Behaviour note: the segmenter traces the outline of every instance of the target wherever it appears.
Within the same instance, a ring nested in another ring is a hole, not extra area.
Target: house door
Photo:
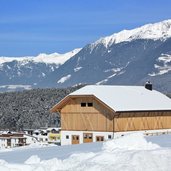
[[[83,133],[83,141],[84,143],[88,143],[93,142],[93,134],[91,133]]]
[[[96,136],[96,142],[103,141],[104,141],[104,136]]]
[[[72,135],[72,144],[79,144],[79,135]]]

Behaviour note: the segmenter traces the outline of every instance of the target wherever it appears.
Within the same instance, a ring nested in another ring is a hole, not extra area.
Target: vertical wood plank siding
[[[117,131],[115,132],[123,131],[146,130],[151,129],[149,130],[158,129],[164,129],[171,128],[171,111],[145,112],[129,112],[115,113],[99,102],[94,98],[92,97],[87,97],[83,98],[83,97],[74,98],[69,100],[67,104],[61,109],[61,128],[62,130],[95,131],[106,131],[110,132]],[[81,107],[81,102],[84,102],[89,103],[93,102],[93,107]]]

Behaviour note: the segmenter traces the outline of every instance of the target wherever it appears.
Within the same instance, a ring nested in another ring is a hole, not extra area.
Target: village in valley
[[[60,144],[60,128],[41,128],[36,130],[34,129],[26,129],[22,131],[18,132],[12,131],[3,130],[5,131],[0,131],[0,149],[6,149],[18,147],[31,145],[38,144],[46,146],[49,144],[61,145]]]

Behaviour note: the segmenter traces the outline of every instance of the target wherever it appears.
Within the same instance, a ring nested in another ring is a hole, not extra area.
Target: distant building
[[[61,128],[49,128],[47,129],[48,135],[48,143],[53,143],[59,145],[60,145],[61,133],[60,135]]]
[[[36,138],[38,142],[45,143],[49,142],[48,141],[47,132],[46,130],[38,129],[36,131],[35,129],[32,135],[34,135],[32,136]]]
[[[26,136],[25,138],[23,133],[13,133],[9,132],[7,133],[1,133],[0,136],[0,148],[7,148],[16,147],[28,145],[26,143]]]
[[[35,129],[23,129],[23,132],[26,134],[33,135],[33,133]]]
[[[30,145],[36,143],[38,143],[46,145],[51,143],[55,144],[60,145],[60,128],[47,128],[43,129],[39,129],[35,130],[31,129],[26,129],[22,132],[16,132],[4,131],[0,131],[0,149],[17,147],[21,146]]]
[[[68,95],[51,109],[51,112],[59,112],[61,117],[61,145],[74,144],[84,143],[91,142],[102,141],[113,138],[114,135],[119,134],[121,135],[126,132],[131,131],[157,130],[162,129],[171,129],[171,100],[163,94],[159,92],[152,89],[152,84],[148,83],[144,86],[115,86],[99,85],[86,86]]]
[[[39,142],[44,143],[51,143],[55,144],[60,145],[60,128],[49,128],[45,129],[40,129],[34,130],[33,135]]]

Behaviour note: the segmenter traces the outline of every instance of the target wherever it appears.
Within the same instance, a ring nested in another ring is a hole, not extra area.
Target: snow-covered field
[[[171,135],[165,135],[146,137],[139,133],[135,133],[137,134],[132,134],[109,141],[102,143],[93,143],[77,145],[67,146],[51,146],[45,147],[41,146],[18,148],[0,152],[0,171],[46,171],[69,170],[84,170],[91,171],[102,170],[109,171],[107,170],[126,171],[164,171],[171,171]]]

